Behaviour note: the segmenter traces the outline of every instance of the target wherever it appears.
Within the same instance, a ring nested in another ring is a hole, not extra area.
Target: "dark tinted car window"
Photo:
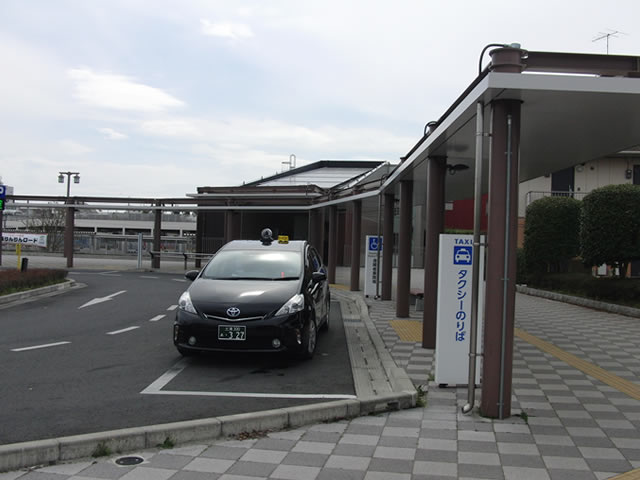
[[[263,251],[241,250],[227,250],[218,253],[205,268],[202,277],[212,279],[249,279],[270,280],[293,279],[299,278],[301,271],[301,260],[300,253],[289,251]]]

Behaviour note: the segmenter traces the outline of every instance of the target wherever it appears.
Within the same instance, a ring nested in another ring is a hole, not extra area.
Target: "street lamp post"
[[[67,195],[66,193],[67,199],[70,195],[70,190],[71,176],[74,175],[74,183],[77,183],[76,184],[80,183],[80,179],[79,172],[72,172],[68,171],[66,172],[59,172],[58,181],[58,183],[65,183],[65,174],[67,177]]]
[[[70,205],[67,209],[65,225],[64,246],[64,255],[67,260],[67,268],[73,267],[74,218],[74,208]],[[79,172],[74,172],[69,171],[65,172],[59,172],[58,181],[60,183],[65,183],[65,174],[67,178],[67,186],[66,203],[71,205],[70,192],[71,175],[74,175],[74,183],[78,184],[80,180]]]

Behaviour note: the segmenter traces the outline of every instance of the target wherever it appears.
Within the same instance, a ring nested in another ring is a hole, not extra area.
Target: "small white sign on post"
[[[440,385],[468,385],[469,363],[469,350],[471,327],[472,285],[472,267],[473,255],[478,254],[474,248],[472,235],[440,234],[438,290],[435,366],[435,382]],[[477,352],[481,354],[483,325],[484,281],[481,273],[478,295]],[[484,272],[484,247],[481,247],[479,254],[479,271]],[[480,382],[480,357],[476,359],[476,383]]]
[[[376,286],[379,275],[381,275],[381,265],[378,265],[378,251],[382,254],[383,241],[382,237],[368,235],[366,238],[365,274],[364,289],[364,293],[366,297],[372,296],[375,297],[377,292]]]
[[[47,235],[45,234],[12,233],[2,233],[2,239],[3,243],[13,244],[28,245],[40,247],[47,247]]]

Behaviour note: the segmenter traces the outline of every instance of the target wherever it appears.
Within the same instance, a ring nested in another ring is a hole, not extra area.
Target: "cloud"
[[[104,135],[106,139],[113,140],[122,140],[128,138],[128,136],[113,129],[109,128],[98,128],[97,130]]]
[[[72,69],[67,72],[70,79],[75,82],[74,97],[82,103],[86,105],[103,108],[129,111],[146,112],[156,112],[165,111],[172,108],[185,106],[183,102],[160,89],[139,83],[128,77],[120,75],[95,73],[91,69],[85,68],[83,69]]]
[[[196,138],[201,136],[202,134],[199,128],[192,122],[188,120],[176,118],[177,119],[151,120],[142,122],[141,128],[144,133],[151,135],[184,138]]]
[[[206,19],[200,19],[203,35],[225,38],[233,40],[237,40],[241,38],[249,38],[255,36],[249,25],[244,24],[234,23],[213,23]]]
[[[93,149],[77,142],[68,139],[58,141],[58,145],[61,147],[62,153],[73,155],[80,155],[88,153],[93,151]]]

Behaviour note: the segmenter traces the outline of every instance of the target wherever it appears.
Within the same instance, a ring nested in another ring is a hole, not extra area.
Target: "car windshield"
[[[227,250],[218,253],[205,268],[202,277],[210,279],[239,280],[294,280],[300,278],[302,263],[300,253],[291,251],[276,252],[244,250]]]

